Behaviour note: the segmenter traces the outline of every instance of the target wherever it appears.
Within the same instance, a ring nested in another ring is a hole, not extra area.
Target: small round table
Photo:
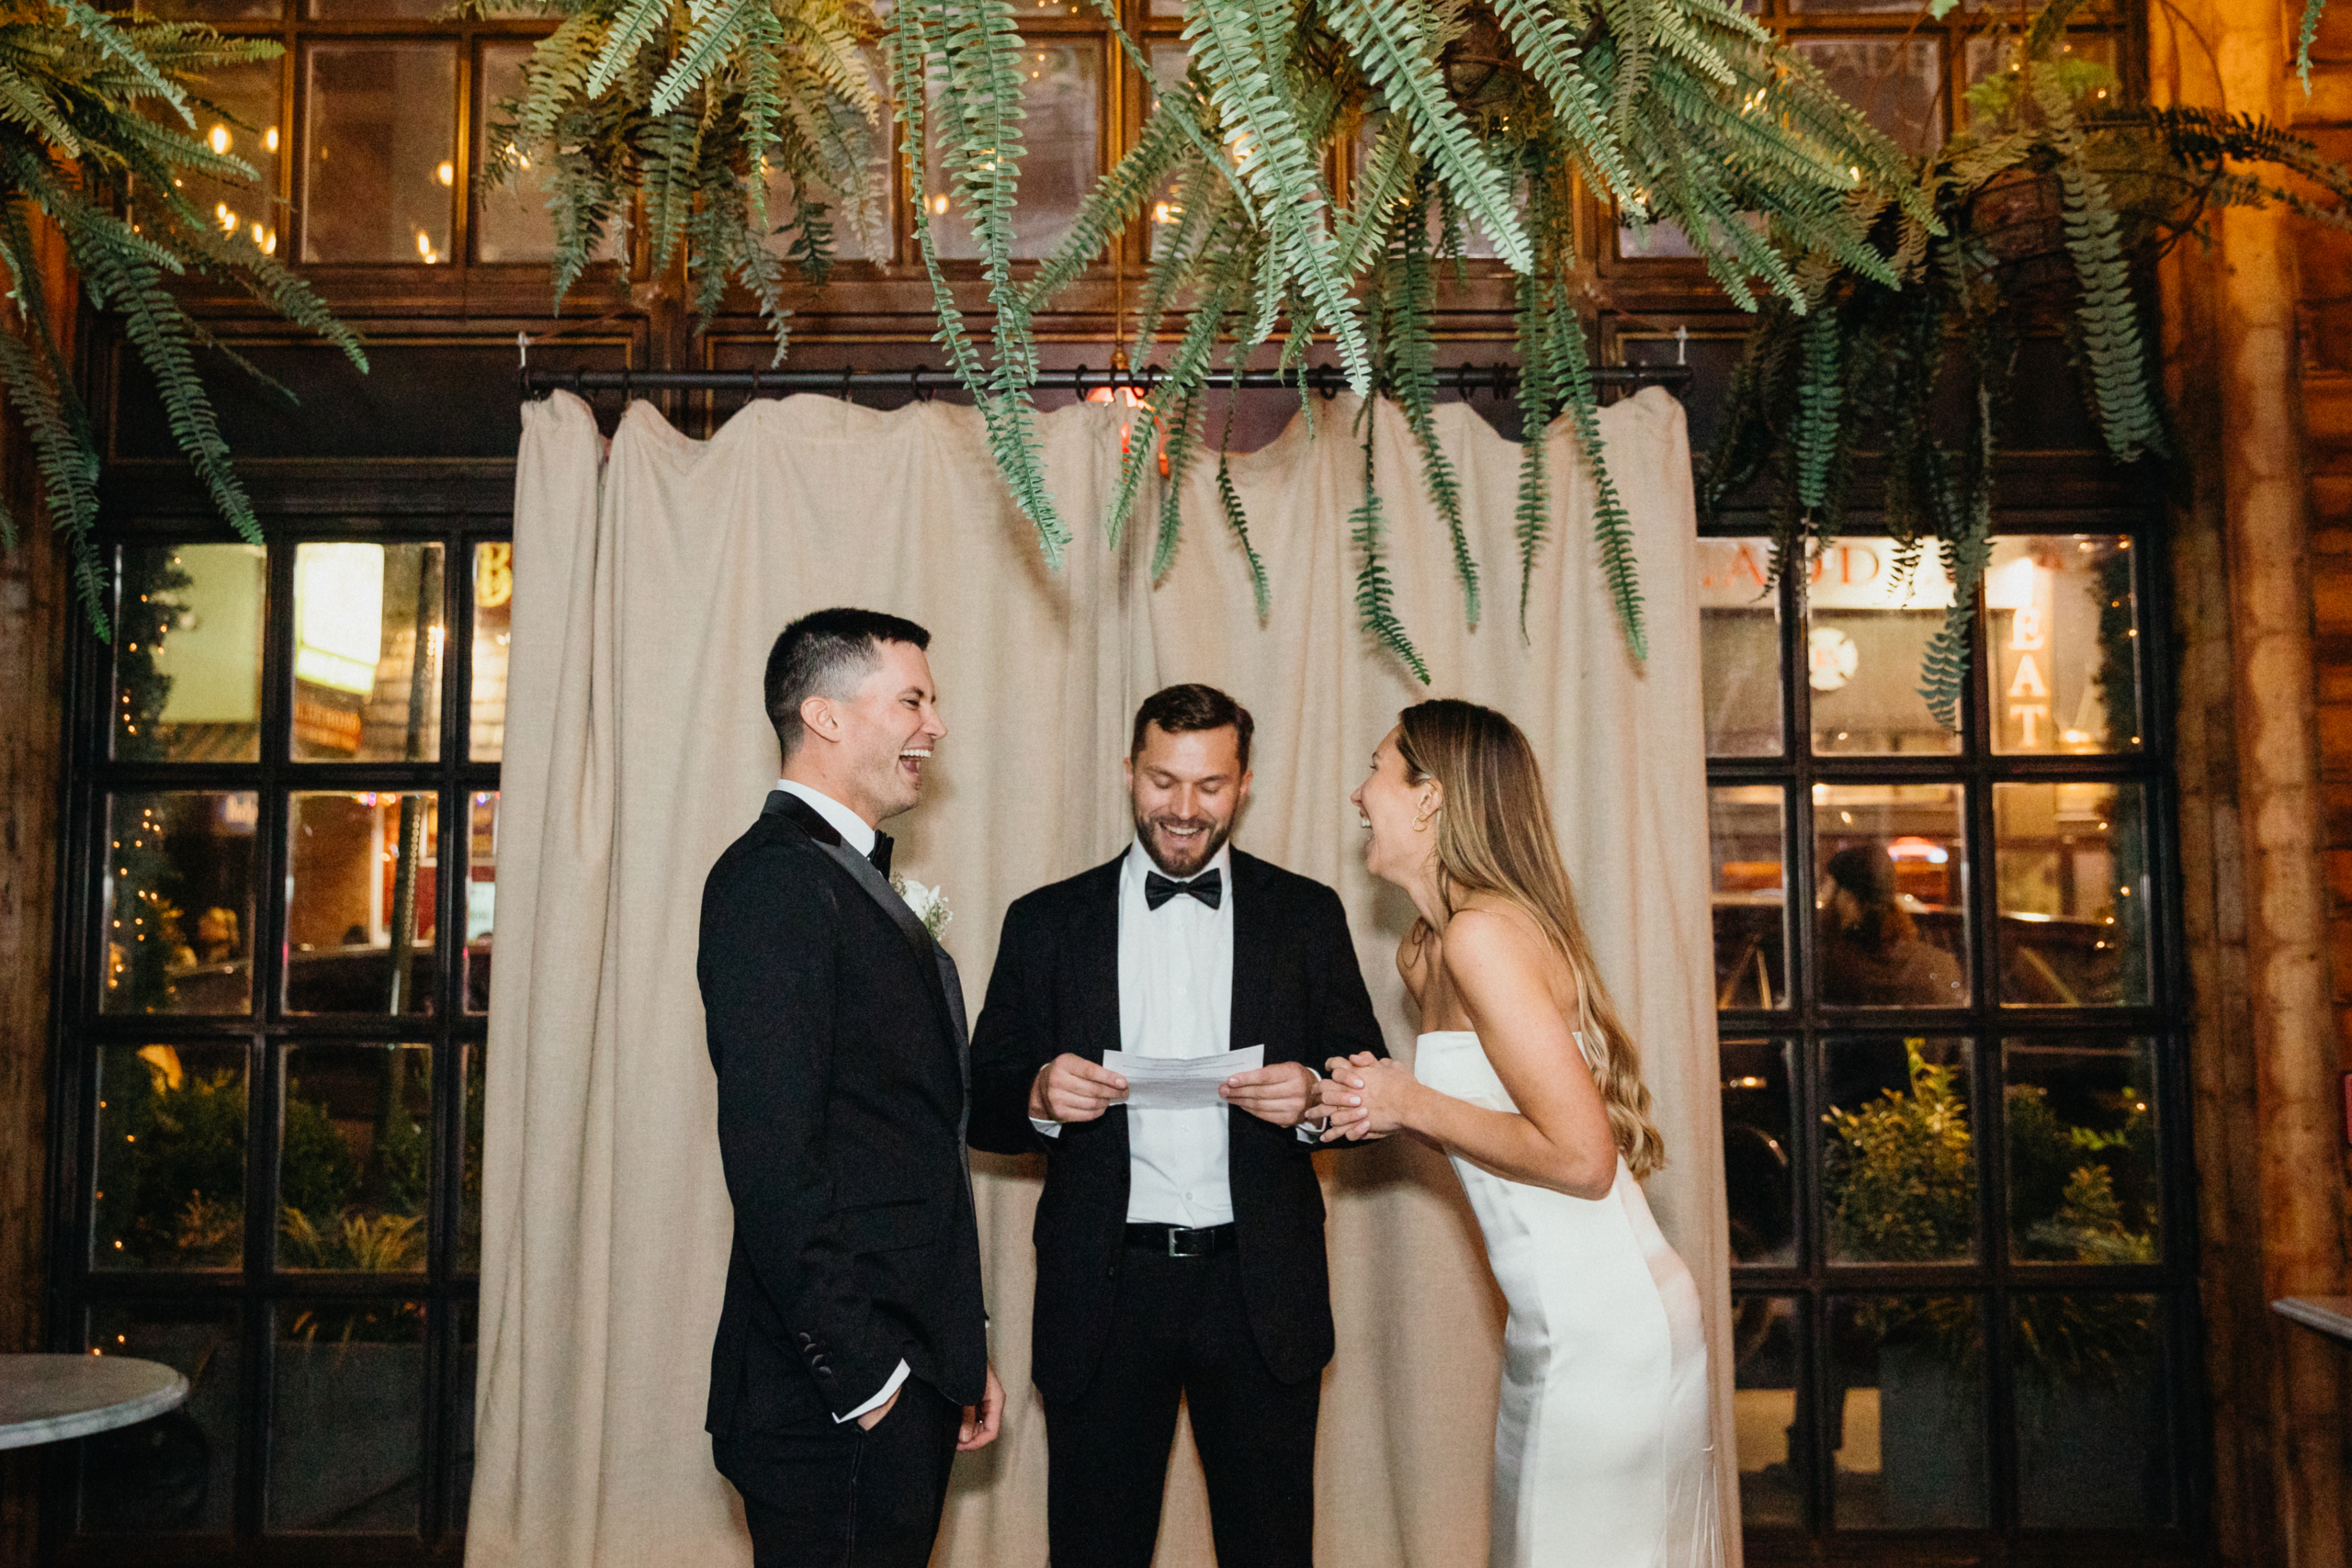
[[[167,1365],[143,1359],[93,1355],[23,1354],[0,1356],[0,1450],[74,1438],[137,1423],[178,1406],[190,1389],[186,1376]]]

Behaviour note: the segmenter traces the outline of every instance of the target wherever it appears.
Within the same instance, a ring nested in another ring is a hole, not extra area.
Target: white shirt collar
[[[805,802],[840,833],[847,845],[862,856],[870,856],[876,840],[876,830],[854,811],[819,790],[797,781],[779,778],[777,787]]]
[[[1146,873],[1166,874],[1150,854],[1139,835],[1131,840],[1123,875],[1139,884]],[[1193,878],[1178,879],[1189,882],[1214,870],[1222,873],[1222,881],[1229,886],[1231,880],[1230,864],[1231,848],[1229,840]]]

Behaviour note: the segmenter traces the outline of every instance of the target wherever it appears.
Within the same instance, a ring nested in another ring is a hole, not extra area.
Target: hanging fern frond
[[[1219,441],[1216,484],[1221,511],[1228,527],[1242,550],[1251,582],[1256,613],[1261,624],[1271,613],[1271,589],[1264,565],[1250,538],[1247,517],[1232,479],[1230,468],[1230,443],[1234,412],[1238,400],[1228,395],[1225,426]]]
[[[1389,374],[1385,378],[1393,388],[1421,457],[1424,479],[1431,502],[1447,525],[1469,626],[1476,626],[1481,615],[1479,577],[1462,513],[1459,479],[1436,430],[1437,378],[1434,360],[1435,285],[1424,208],[1412,207],[1396,226],[1395,285],[1389,291],[1388,326],[1384,335]]]
[[[1565,300],[1552,314],[1550,325],[1573,430],[1586,458],[1594,487],[1593,513],[1595,538],[1600,549],[1603,573],[1621,628],[1636,660],[1647,659],[1646,632],[1630,519],[1609,470],[1599,426],[1600,406],[1589,360],[1581,318]]]
[[[1360,557],[1355,597],[1362,626],[1380,645],[1396,657],[1424,686],[1430,683],[1430,674],[1394,610],[1394,588],[1385,561],[1385,518],[1376,486],[1374,457],[1376,404],[1368,400],[1360,406],[1359,417],[1363,427],[1363,485],[1361,504],[1350,514],[1351,537]]]

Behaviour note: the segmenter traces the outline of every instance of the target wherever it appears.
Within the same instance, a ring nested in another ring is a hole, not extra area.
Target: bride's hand
[[[1320,1097],[1329,1117],[1324,1142],[1344,1137],[1352,1141],[1386,1136],[1403,1126],[1406,1099],[1419,1087],[1408,1070],[1394,1061],[1362,1052],[1349,1058],[1333,1057],[1327,1065],[1328,1077],[1320,1087]]]

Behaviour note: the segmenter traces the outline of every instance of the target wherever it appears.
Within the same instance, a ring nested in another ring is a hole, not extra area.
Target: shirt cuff
[[[1302,1121],[1294,1130],[1300,1142],[1311,1145],[1318,1145],[1323,1133],[1329,1128],[1329,1120],[1327,1112],[1318,1122]],[[1310,1063],[1302,1062],[1309,1070],[1318,1084],[1324,1079],[1325,1076]]]
[[[1062,1129],[1062,1123],[1054,1121],[1033,1118],[1029,1119],[1032,1126],[1040,1135],[1051,1138],[1057,1138]]]
[[[899,1389],[909,1375],[910,1370],[908,1363],[902,1359],[880,1390],[870,1399],[846,1414],[834,1417],[835,1425],[854,1421],[872,1412],[887,1403]]]

